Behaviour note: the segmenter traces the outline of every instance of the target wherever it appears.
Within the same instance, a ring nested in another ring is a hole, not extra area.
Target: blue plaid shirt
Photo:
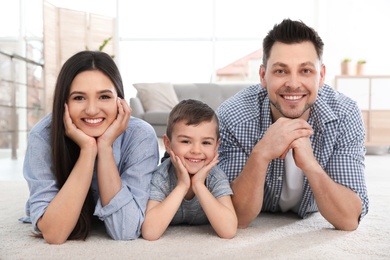
[[[329,85],[324,85],[319,91],[317,99],[311,108],[308,123],[312,126],[314,133],[310,138],[314,155],[321,166],[334,181],[349,188],[358,194],[362,202],[362,211],[360,219],[367,214],[369,204],[364,174],[365,138],[365,131],[360,110],[354,101],[342,94],[334,90]],[[219,165],[226,174],[231,182],[240,174],[254,146],[265,134],[272,123],[270,104],[266,89],[258,84],[244,89],[223,103],[217,110],[220,123],[221,144],[219,150]],[[262,211],[276,212],[280,211],[279,200],[282,190],[282,185],[285,171],[284,160],[274,159],[269,163],[265,181]],[[304,177],[304,186],[303,197],[297,214],[304,219],[311,213],[319,210],[306,177]]]

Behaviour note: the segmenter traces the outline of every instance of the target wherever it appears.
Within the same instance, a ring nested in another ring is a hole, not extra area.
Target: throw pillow
[[[174,106],[179,102],[176,94],[172,84],[170,83],[137,83],[133,85],[137,91],[137,95],[140,99],[145,110],[145,112],[156,111],[171,111]]]

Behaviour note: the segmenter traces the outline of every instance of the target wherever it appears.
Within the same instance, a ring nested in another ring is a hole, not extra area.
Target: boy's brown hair
[[[203,122],[210,122],[215,119],[216,123],[216,129],[217,141],[220,137],[219,132],[219,122],[215,112],[211,107],[204,103],[200,101],[191,99],[187,99],[180,102],[173,108],[169,115],[167,127],[166,132],[167,137],[171,140],[173,129],[175,125],[179,122],[183,120],[186,122],[186,125],[198,125]]]

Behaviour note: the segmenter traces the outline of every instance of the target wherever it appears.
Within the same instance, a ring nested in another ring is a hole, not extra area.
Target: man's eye
[[[305,74],[311,73],[311,70],[309,69],[304,69],[303,72]]]
[[[286,71],[279,69],[281,70],[275,70],[275,73],[278,74],[282,74]]]

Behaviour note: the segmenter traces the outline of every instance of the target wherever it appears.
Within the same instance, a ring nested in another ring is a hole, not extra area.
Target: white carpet
[[[379,259],[390,259],[390,154],[380,156],[366,156],[366,175],[370,199],[370,207],[369,212],[356,231],[350,232],[337,231],[317,213],[307,219],[302,220],[291,214],[261,214],[259,218],[254,221],[249,228],[239,230],[236,237],[230,240],[219,239],[213,231],[210,226],[191,227],[187,226],[170,227],[160,240],[152,242],[141,239],[133,241],[114,241],[107,237],[104,230],[95,230],[86,241],[69,241],[62,245],[49,245],[42,240],[31,237],[31,225],[19,223],[17,219],[24,216],[24,204],[28,196],[27,184],[23,181],[0,181],[0,259],[4,260],[11,259],[226,259]]]

